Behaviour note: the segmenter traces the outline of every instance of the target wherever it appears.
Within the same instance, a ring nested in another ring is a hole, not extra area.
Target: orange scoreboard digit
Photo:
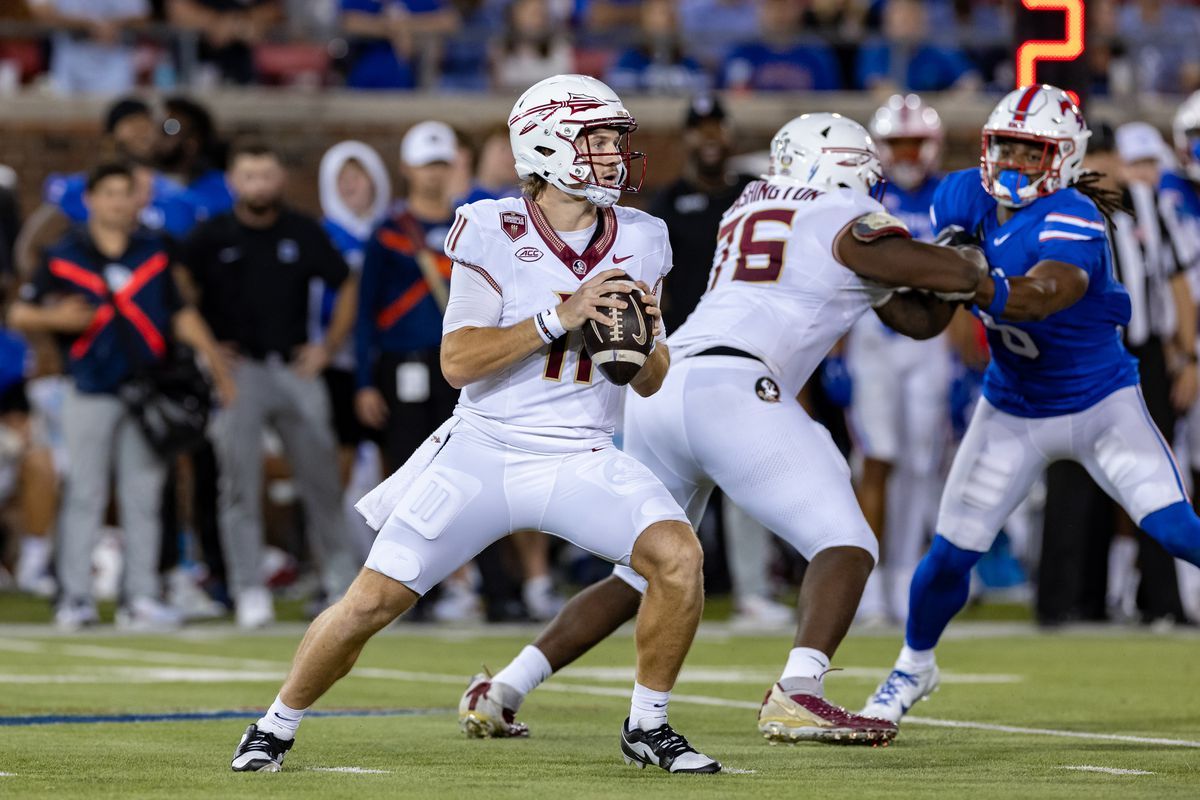
[[[1018,87],[1036,83],[1037,65],[1038,61],[1072,61],[1081,56],[1085,48],[1085,0],[1022,0],[1022,6],[1032,11],[1065,11],[1065,38],[1058,40],[1028,40],[1020,44],[1017,50],[1016,82]],[[1073,92],[1068,92],[1077,103],[1079,97]]]

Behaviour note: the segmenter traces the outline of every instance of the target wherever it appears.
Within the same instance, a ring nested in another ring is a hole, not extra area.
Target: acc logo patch
[[[527,234],[527,219],[525,215],[517,212],[503,212],[500,217],[501,225],[503,231],[513,242]]]
[[[542,251],[535,247],[525,247],[516,252],[516,257],[525,262],[534,262],[541,259],[544,255]]]
[[[780,402],[781,396],[781,392],[777,384],[772,378],[764,376],[759,378],[756,382],[755,386],[755,390],[758,397],[765,402],[772,403],[776,403]]]

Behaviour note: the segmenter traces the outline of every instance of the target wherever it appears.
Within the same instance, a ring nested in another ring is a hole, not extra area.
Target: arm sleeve
[[[327,233],[319,225],[313,222],[313,240],[312,275],[321,279],[331,289],[337,289],[345,281],[349,274],[349,269],[343,256],[334,246]]]
[[[503,299],[497,288],[486,274],[474,267],[457,262],[453,268],[448,302],[443,321],[443,336],[465,327],[497,327],[500,323],[503,307]]]
[[[356,388],[365,388],[373,384],[376,299],[379,290],[382,261],[386,255],[376,236],[372,236],[364,251],[363,262],[358,289],[358,301],[354,332],[354,350],[356,369]]]
[[[959,225],[970,233],[974,227],[974,222],[968,218],[961,194],[958,190],[962,180],[961,176],[957,173],[953,173],[940,182],[935,190],[930,210],[930,214],[933,231],[935,235],[948,225]]]

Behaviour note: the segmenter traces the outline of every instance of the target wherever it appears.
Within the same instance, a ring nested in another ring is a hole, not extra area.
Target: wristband
[[[993,318],[999,318],[1006,306],[1010,291],[1009,280],[998,267],[991,272],[994,286],[994,294],[993,299],[983,311]]]
[[[554,341],[568,332],[559,320],[556,309],[550,308],[538,313],[534,318],[535,326],[540,337],[548,344]]]

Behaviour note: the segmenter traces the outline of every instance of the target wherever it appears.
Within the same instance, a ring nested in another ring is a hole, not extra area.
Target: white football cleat
[[[638,727],[630,729],[627,717],[622,726],[620,745],[625,763],[642,769],[647,765],[657,766],[671,773],[707,774],[720,772],[723,766],[717,761],[699,752],[688,743],[687,739],[665,723],[656,728],[648,730]]]
[[[59,604],[55,612],[55,625],[60,630],[68,632],[78,631],[84,627],[97,624],[100,620],[95,604],[89,600],[77,600],[67,600]]]
[[[136,597],[118,609],[115,619],[116,627],[123,630],[140,631],[168,631],[177,629],[183,624],[183,616],[178,610],[149,597]]]
[[[888,720],[897,724],[915,703],[928,697],[938,688],[940,681],[940,673],[935,665],[926,670],[916,671],[908,671],[895,668],[880,685],[868,700],[867,704],[860,713],[862,716]]]
[[[251,724],[247,728],[242,737],[231,761],[231,769],[236,772],[280,772],[286,753],[293,747],[294,739],[283,740],[268,732],[260,730],[256,724]]]
[[[529,735],[528,726],[515,721],[515,708],[520,704],[516,690],[504,684],[494,682],[487,671],[474,676],[460,700],[459,709],[460,727],[469,738],[498,738],[525,737]]]
[[[235,604],[237,627],[244,629],[255,629],[264,627],[273,623],[275,619],[272,594],[264,586],[241,591],[237,593]]]

